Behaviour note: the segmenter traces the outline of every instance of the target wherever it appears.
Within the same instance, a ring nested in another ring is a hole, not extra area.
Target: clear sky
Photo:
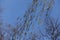
[[[58,18],[56,17],[60,16],[60,0],[55,0],[55,4],[52,11],[51,15],[55,18]]]
[[[2,13],[3,17],[3,18],[5,22],[14,24],[14,22],[15,22],[17,17],[20,16],[22,16],[25,12],[26,11],[28,6],[31,2],[30,0],[29,1],[27,0],[2,0],[1,5],[4,9],[3,13],[2,11],[3,15]]]

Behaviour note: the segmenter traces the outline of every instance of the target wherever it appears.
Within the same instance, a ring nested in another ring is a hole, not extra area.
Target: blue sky
[[[25,0],[26,1],[22,0],[2,0],[1,3],[1,5],[4,9],[3,13],[2,11],[3,14],[2,15],[5,22],[14,24],[14,22],[15,22],[17,17],[19,16],[23,16],[23,15],[27,9],[28,5],[32,2],[31,1]]]
[[[52,11],[51,15],[55,18],[59,16],[60,16],[60,0],[55,0],[55,4]]]

